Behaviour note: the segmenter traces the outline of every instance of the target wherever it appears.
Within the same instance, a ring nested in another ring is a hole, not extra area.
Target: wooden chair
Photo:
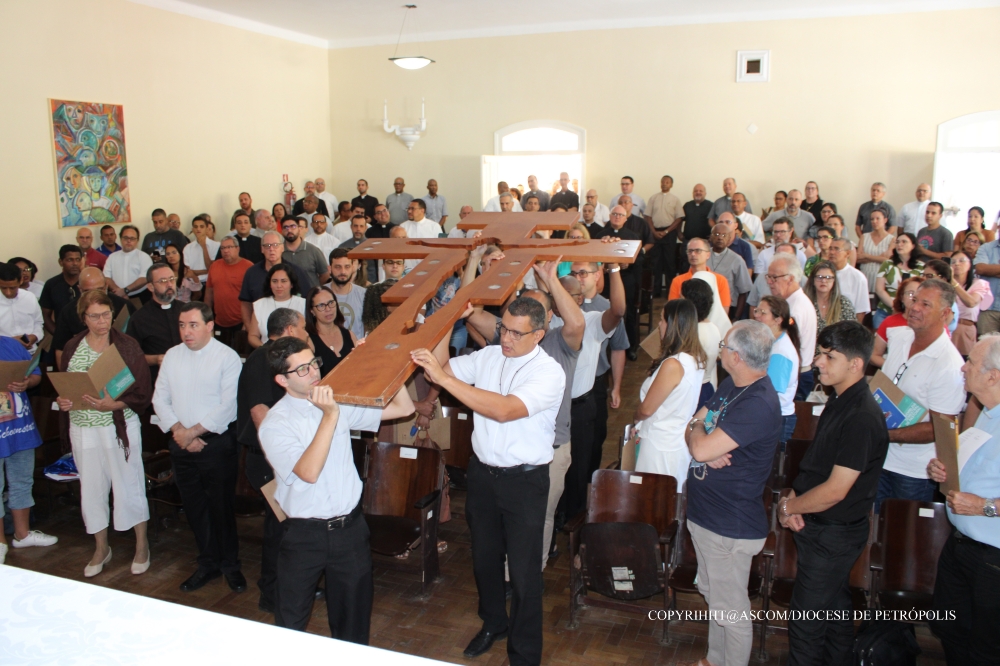
[[[852,598],[852,605],[855,610],[863,610],[871,607],[871,571],[870,567],[871,557],[871,549],[874,542],[878,523],[873,507],[869,513],[869,533],[867,542],[864,549],[852,568],[849,579],[849,586]]]
[[[363,509],[371,534],[370,542],[373,552],[392,557],[410,552],[414,543],[419,539],[420,544],[411,555],[416,555],[421,576],[421,596],[427,596],[430,585],[439,578],[439,560],[437,546],[437,533],[443,477],[442,451],[430,448],[406,446],[382,442],[372,442],[368,450]]]
[[[821,403],[815,403],[798,401],[794,403],[797,420],[795,429],[792,435],[792,439],[806,440],[810,441],[814,439],[819,418],[819,414],[813,414],[814,408],[821,406]]]
[[[797,572],[797,552],[792,531],[781,527],[775,519],[761,554],[766,559],[765,580],[762,593],[763,600],[762,607],[764,620],[761,624],[760,637],[757,659],[767,661],[766,641],[769,633],[787,632],[787,628],[768,624],[767,614],[772,603],[788,609]]]
[[[442,405],[442,417],[450,420],[450,448],[444,453],[446,466],[467,471],[472,452],[473,411],[463,405],[447,406]]]
[[[790,488],[798,474],[800,465],[803,458],[812,441],[792,438],[785,445],[778,477],[778,489]]]
[[[670,476],[647,473],[600,469],[593,473],[586,513],[576,516],[567,526],[570,536],[571,567],[569,628],[575,629],[579,627],[578,614],[582,606],[613,608],[646,614],[649,608],[629,602],[664,593],[664,610],[670,607],[669,589],[666,585],[664,563],[669,560],[671,547],[676,531],[676,479]],[[586,595],[589,589],[605,597],[601,599]],[[667,624],[665,620],[661,643],[667,640]]]
[[[947,517],[945,504],[896,499],[887,499],[881,504],[876,540],[871,549],[872,595],[875,607],[881,610],[931,610],[939,555],[953,529]]]
[[[165,525],[166,518],[160,519],[159,508],[163,506],[171,507],[174,512],[182,506],[182,501],[174,480],[174,473],[169,451],[164,449],[155,452],[143,453],[146,494],[150,509],[153,537],[157,537],[160,528]]]

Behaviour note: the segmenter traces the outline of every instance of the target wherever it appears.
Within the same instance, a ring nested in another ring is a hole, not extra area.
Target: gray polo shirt
[[[735,307],[739,295],[750,292],[752,286],[746,264],[741,256],[727,247],[721,254],[714,251],[709,255],[708,268],[713,272],[725,276],[729,285],[731,306]]]
[[[550,194],[546,192],[537,190],[526,191],[522,196],[522,201],[529,195],[533,195],[538,199],[540,207],[538,211],[543,212],[548,210],[550,202]]]
[[[420,197],[426,206],[425,217],[440,223],[442,218],[448,215],[446,199],[441,194],[432,197],[428,194]]]
[[[732,213],[731,201],[731,197],[723,196],[716,200],[715,201],[709,215],[711,219],[717,220],[722,213],[728,212]],[[752,207],[749,201],[747,201],[746,212],[753,213]]]
[[[309,280],[309,285],[299,285],[300,290],[304,296],[312,288],[319,285],[319,277],[329,271],[329,265],[321,250],[311,243],[302,240],[297,250],[293,251],[286,248],[282,255],[282,261],[294,264],[301,268]]]
[[[770,233],[774,222],[783,217],[788,217],[793,220],[793,225],[796,236],[801,239],[805,238],[810,227],[814,224],[815,220],[814,216],[809,212],[799,209],[798,214],[794,216],[788,215],[784,209],[773,212],[763,220],[762,225],[765,232]]]
[[[889,203],[884,200],[876,205],[870,200],[859,206],[858,216],[855,225],[862,227],[862,233],[868,233],[872,231],[870,220],[870,213],[877,208],[886,211],[888,217],[886,229],[897,225],[897,218],[895,210]]]
[[[386,206],[390,214],[390,222],[397,225],[408,220],[407,209],[409,204],[415,197],[405,192],[398,194],[394,193],[386,196]]]

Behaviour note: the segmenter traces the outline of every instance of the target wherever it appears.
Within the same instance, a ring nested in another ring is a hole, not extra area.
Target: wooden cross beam
[[[567,230],[578,220],[578,212],[560,213],[472,213],[457,226],[461,229],[482,230],[480,237],[461,239],[369,239],[348,254],[351,259],[377,260],[390,258],[419,259],[420,263],[383,294],[382,302],[399,306],[348,355],[320,382],[333,388],[336,400],[340,403],[382,407],[388,403],[417,367],[410,359],[410,351],[420,348],[433,349],[451,330],[470,302],[477,306],[502,306],[536,261],[555,260],[633,263],[641,248],[640,241],[620,241],[612,242],[531,238],[538,230]],[[418,326],[416,322],[420,309],[430,301],[447,278],[465,266],[469,251],[483,244],[499,245],[504,251],[505,259],[493,262],[487,272],[457,292],[452,300]]]

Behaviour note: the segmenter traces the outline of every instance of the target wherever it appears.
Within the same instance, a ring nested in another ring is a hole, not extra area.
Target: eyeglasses
[[[261,247],[263,248],[261,249],[270,249],[279,247],[283,247],[284,243],[262,243]]]
[[[337,301],[331,300],[326,302],[313,304],[313,307],[318,310],[323,311],[336,308],[337,306]]]
[[[689,249],[685,252],[688,254],[708,253],[710,251],[708,250],[696,248],[692,248],[694,249]]]
[[[921,275],[925,278],[930,279],[940,279],[940,276],[934,273],[929,272],[925,272]]]
[[[715,238],[723,238],[727,237],[728,234],[724,233],[712,233],[711,236]]]
[[[726,344],[725,340],[723,340],[719,342],[719,350],[728,349],[731,351],[735,351],[730,347]]]
[[[584,279],[587,275],[594,274],[600,271],[594,270],[579,270],[577,271],[571,271],[568,275],[578,279]]]
[[[120,237],[122,241],[136,242],[138,241],[138,237],[134,236],[124,236],[124,235]]]
[[[784,277],[786,277],[790,274],[775,275],[765,274],[766,281],[770,282],[774,282]]]
[[[829,281],[834,280],[837,278],[835,276],[829,275],[816,275],[815,274],[814,279],[818,281]]]
[[[92,322],[97,322],[103,320],[111,320],[113,314],[110,310],[105,312],[90,314],[92,313],[86,313],[85,315],[88,320]]]
[[[157,280],[153,280],[152,283],[155,284],[165,285],[175,283],[177,279],[174,277],[170,277],[166,278],[162,278]]]
[[[316,357],[308,363],[304,364],[284,373],[286,375],[293,373],[300,377],[304,377],[308,375],[313,368],[319,369],[323,365],[321,357]]]
[[[522,332],[511,330],[506,327],[501,323],[497,323],[496,329],[498,336],[502,338],[505,335],[509,335],[512,341],[518,342],[526,335],[528,335],[542,329],[533,329],[527,332]]]
[[[621,213],[611,213],[610,217],[626,217],[626,215]]]
[[[401,266],[405,264],[405,260],[400,260],[386,259],[388,260],[383,260],[383,264],[386,265],[397,265]]]
[[[903,363],[900,367],[893,380],[894,385],[898,384],[902,376],[908,368],[908,363]]]

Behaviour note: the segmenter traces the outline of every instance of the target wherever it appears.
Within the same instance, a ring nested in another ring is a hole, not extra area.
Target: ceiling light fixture
[[[409,56],[397,57],[398,49],[404,27],[405,27],[406,17],[411,9],[417,9],[416,5],[408,4],[404,6],[406,10],[397,41],[393,56],[389,60],[399,67],[409,70],[415,70],[420,69],[436,61],[423,56]]]

